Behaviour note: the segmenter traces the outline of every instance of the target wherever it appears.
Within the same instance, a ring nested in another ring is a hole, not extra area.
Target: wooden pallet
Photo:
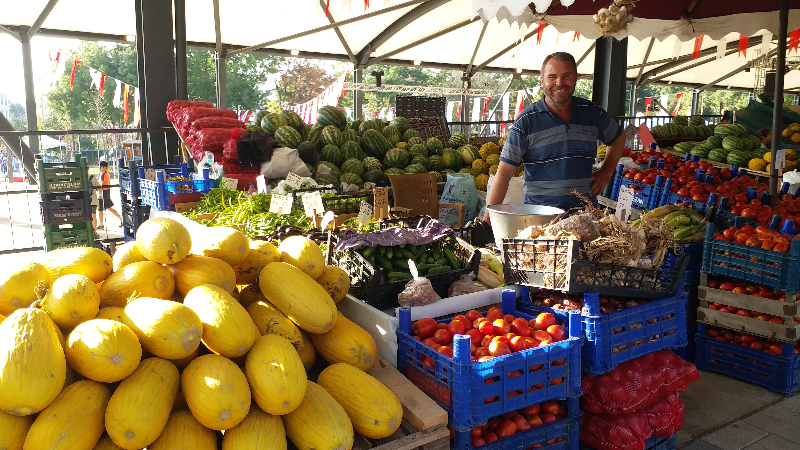
[[[354,441],[353,450],[410,450],[414,449],[423,450],[442,450],[449,449],[450,445],[450,435],[449,431],[445,425],[437,425],[427,430],[419,431],[415,428],[407,421],[403,420],[398,430],[390,437],[383,439],[369,439],[357,434],[355,436]]]

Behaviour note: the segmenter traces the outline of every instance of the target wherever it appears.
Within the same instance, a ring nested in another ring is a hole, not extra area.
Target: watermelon
[[[422,165],[416,164],[412,164],[405,167],[404,172],[405,173],[423,173],[427,172],[427,168],[426,170]]]
[[[404,150],[395,148],[388,151],[382,163],[387,167],[401,168],[405,167],[408,163],[408,153]]]
[[[309,141],[305,141],[300,144],[297,148],[300,159],[307,164],[316,165],[319,159],[319,154],[315,145]]]
[[[322,161],[317,164],[316,168],[316,172],[318,176],[323,175],[327,172],[332,175],[338,179],[341,174],[340,170],[337,166],[332,163],[328,161]],[[321,172],[320,168],[323,168],[322,173]]]
[[[403,141],[407,141],[406,142],[410,139],[414,137],[419,138],[419,135],[417,131],[412,129],[409,129],[403,133]]]
[[[382,133],[386,125],[386,123],[381,119],[376,118],[371,121],[374,123],[375,127],[376,130]]]
[[[747,167],[750,159],[749,155],[742,151],[738,150],[733,150],[728,154],[727,159],[727,163],[731,165],[742,167]]]
[[[363,122],[363,119],[355,119],[357,120],[353,120],[350,124],[350,128],[353,129],[360,137],[360,126]]]
[[[729,152],[721,148],[715,148],[709,152],[708,157],[709,160],[718,162],[727,163],[727,156]]]
[[[441,155],[443,151],[443,145],[441,141],[434,137],[430,137],[426,142],[426,146],[430,155],[436,154]]]
[[[286,120],[287,124],[292,127],[298,131],[300,131],[304,123],[298,114],[293,111],[289,110],[281,110],[279,114]]]
[[[377,126],[374,122],[370,120],[366,120],[361,123],[359,127],[359,131],[362,136],[366,131],[371,129],[373,130],[377,130]]]
[[[435,155],[429,157],[429,163],[430,164],[429,169],[435,171],[440,171],[444,169],[444,163],[441,156]]]
[[[430,162],[428,158],[424,156],[416,156],[411,160],[410,164],[413,165],[417,164],[423,166],[426,170],[430,170]]]
[[[340,130],[335,126],[329,125],[323,128],[322,135],[322,139],[324,144],[338,146],[342,145],[342,138]]]
[[[689,125],[700,126],[704,125],[705,123],[703,118],[699,116],[692,116],[689,120]]]
[[[301,122],[301,126],[298,130],[300,133],[302,140],[306,141],[310,132],[311,128],[309,125],[304,122]]]
[[[323,161],[327,161],[332,163],[339,168],[345,162],[345,158],[340,149],[336,145],[328,144],[330,145],[325,145],[320,153],[320,159]]]
[[[700,158],[707,159],[710,151],[711,150],[704,146],[697,146],[689,153],[693,156],[699,156]]]
[[[448,143],[449,147],[455,149],[459,149],[463,146],[468,144],[468,140],[465,134],[459,133],[455,133],[449,138]]]
[[[359,138],[359,134],[353,129],[348,127],[341,133],[342,135],[342,142],[353,142],[358,143]]]
[[[416,136],[416,137],[405,138],[405,140],[409,146],[417,145],[417,144],[421,145],[425,145],[425,143],[420,137]]]
[[[278,128],[275,132],[274,139],[280,144],[285,147],[296,148],[302,142],[302,138],[299,132],[293,128],[287,125],[285,125]]]
[[[348,159],[341,165],[341,170],[344,174],[349,173],[355,174],[359,176],[363,175],[364,171],[364,167],[361,161],[357,159]]]
[[[723,138],[727,136],[738,136],[739,129],[732,124],[717,124],[714,129],[714,134]]]
[[[738,150],[743,150],[745,149],[742,141],[738,137],[730,136],[726,136],[722,141],[722,147],[727,150],[731,151]]]
[[[705,140],[704,143],[713,148],[718,148],[722,147],[722,139],[720,136],[712,135]]]
[[[688,124],[688,119],[684,116],[676,116],[672,118],[672,123],[682,126],[687,126]]]
[[[324,145],[322,138],[322,134],[323,128],[321,127],[316,127],[312,126],[307,136],[306,140],[314,144],[317,149],[321,149]]]
[[[409,153],[412,157],[417,156],[425,156],[425,157],[429,156],[427,148],[424,145],[416,144],[409,148]]]
[[[455,173],[454,171],[447,169],[446,169],[437,173],[437,182],[446,182],[447,180],[447,175],[451,173]]]
[[[405,172],[401,169],[393,167],[386,169],[384,173],[387,175],[395,175],[404,174]]]
[[[252,116],[251,120],[253,125],[254,124],[260,126],[262,120],[269,112],[266,110],[259,110],[256,114]]]
[[[348,141],[344,142],[340,149],[345,159],[350,159],[354,158],[360,160],[364,159],[366,156],[357,142]]]
[[[304,163],[308,170],[309,170],[311,178],[314,178],[316,175],[316,169],[313,165],[306,163]]]
[[[347,124],[346,116],[342,110],[333,106],[324,106],[317,111],[317,122],[323,126],[334,125],[340,130],[344,130]]]
[[[380,161],[376,158],[372,157],[363,158],[362,163],[366,171],[379,171],[383,170],[383,166]],[[368,179],[364,181],[369,181]]]
[[[409,123],[407,119],[403,117],[395,117],[390,123],[390,125],[398,130],[401,136],[405,137],[405,133],[409,130]]]
[[[467,166],[471,166],[475,160],[480,158],[479,150],[475,147],[471,145],[464,145],[458,149],[458,150],[462,157],[463,165]]]
[[[316,183],[321,186],[328,185],[332,185],[337,186],[339,185],[339,181],[338,177],[332,174],[327,174],[323,175],[318,175],[315,179]]]
[[[265,115],[262,119],[260,123],[262,128],[265,132],[271,136],[273,136],[280,127],[287,125],[286,119],[282,116],[274,113],[270,113]]]
[[[442,154],[442,159],[446,168],[452,170],[459,170],[462,165],[462,158],[459,152],[455,150],[451,149],[445,149]]]
[[[383,134],[373,129],[368,129],[362,134],[361,138],[362,148],[367,155],[383,160],[387,152],[392,147],[389,143],[383,135]]]
[[[390,182],[388,177],[385,173],[380,170],[372,170],[363,174],[362,178],[364,182],[370,182],[374,184],[379,187],[389,186]]]
[[[393,146],[399,142],[401,137],[401,134],[396,127],[390,125],[383,129],[383,134],[389,143]]]

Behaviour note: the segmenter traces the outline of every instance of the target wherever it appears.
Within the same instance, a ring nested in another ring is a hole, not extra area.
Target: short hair
[[[761,128],[763,129],[759,129],[756,133],[756,137],[760,139],[762,139],[770,135],[772,131],[768,128]]]
[[[100,161],[99,166],[102,167],[106,167],[107,169],[108,165],[108,162],[106,161]]]
[[[545,68],[549,60],[553,59],[557,61],[566,61],[571,63],[573,67],[575,73],[577,76],[577,64],[574,58],[574,56],[569,53],[565,52],[556,52],[547,56],[544,60],[541,67],[540,75],[544,75]]]

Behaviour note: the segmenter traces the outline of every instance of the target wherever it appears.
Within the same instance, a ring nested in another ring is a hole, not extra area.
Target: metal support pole
[[[627,64],[627,39],[619,41],[611,37],[596,39],[592,100],[603,108],[613,117],[624,115],[625,111],[624,107]]]
[[[780,145],[780,131],[782,128],[782,117],[785,70],[786,63],[785,59],[786,55],[788,23],[789,0],[781,0],[779,12],[779,27],[777,47],[776,72],[775,83],[773,115],[771,153],[771,161],[775,161],[777,151]],[[776,204],[778,188],[778,170],[775,164],[771,164],[769,190],[773,206]]]
[[[19,160],[30,179],[34,183],[36,183],[37,177],[34,164],[34,154],[26,144],[19,139],[14,137],[0,137],[0,139],[11,151],[15,157]],[[19,130],[15,130],[11,124],[4,115],[0,111],[0,131],[21,131]],[[11,164],[10,157],[7,164]],[[39,136],[30,136],[34,138]]]
[[[696,89],[693,89],[692,92],[691,114],[693,116],[698,114],[697,110],[699,102],[699,97],[700,91]]]
[[[144,57],[144,39],[142,9],[142,0],[134,0],[135,5],[136,27],[137,67],[138,89],[140,107],[140,111],[146,111],[146,97],[144,94],[146,91],[146,85]],[[148,165],[152,164],[152,160],[150,152],[150,138],[148,133],[141,133],[142,165]],[[142,125],[146,122],[142,119]]]
[[[21,27],[20,33],[23,61],[24,83],[25,87],[26,107],[27,125],[28,131],[38,131],[37,109],[35,97],[31,51],[29,27]],[[39,137],[36,135],[29,135],[29,147],[33,150],[34,154],[39,152]]]
[[[363,119],[363,92],[358,89],[353,89],[353,105],[354,111],[353,115],[354,119]],[[363,69],[360,69],[356,66],[354,66],[353,79],[355,83],[363,83]]]
[[[222,52],[217,53],[215,58],[216,80],[217,108],[223,109],[227,109],[226,69],[226,60],[225,51],[223,48]]]
[[[464,122],[468,121],[468,96],[465,94],[461,94],[461,121]],[[462,124],[461,127],[461,132],[466,135],[469,135],[470,125]]]
[[[796,94],[794,97],[794,105],[800,105],[800,94]]]
[[[638,90],[635,84],[631,84],[630,96],[629,105],[629,116],[634,117],[635,115],[636,107],[636,103]]]
[[[186,29],[186,15],[185,0],[174,0],[174,17],[176,68],[177,96],[177,100],[188,100],[188,81],[187,58]]]

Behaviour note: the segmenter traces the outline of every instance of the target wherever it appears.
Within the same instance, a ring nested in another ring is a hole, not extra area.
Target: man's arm
[[[489,192],[487,193],[486,204],[488,206],[502,203],[505,198],[508,189],[509,183],[516,169],[516,167],[511,164],[501,161],[498,166],[497,171],[493,178],[492,185]],[[487,208],[483,220],[490,224],[489,214]]]
[[[614,174],[618,163],[622,155],[626,141],[626,136],[623,132],[611,145],[607,146],[606,156],[599,170],[598,170],[591,175],[591,183],[590,194],[593,196],[600,195]],[[488,197],[487,202],[488,205]]]

